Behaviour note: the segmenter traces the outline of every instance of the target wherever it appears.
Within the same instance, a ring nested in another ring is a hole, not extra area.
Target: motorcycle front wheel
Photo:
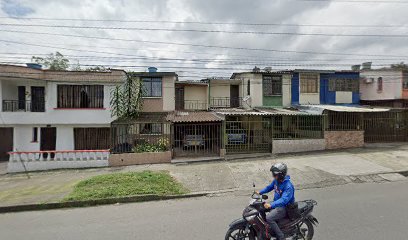
[[[312,240],[314,235],[314,229],[313,225],[310,221],[310,220],[307,219],[301,223],[299,227],[300,231],[300,235],[298,239],[307,240]]]
[[[255,240],[255,234],[251,231],[248,233],[245,232],[245,227],[243,226],[235,226],[237,227],[233,227],[228,230],[225,237],[225,240]]]

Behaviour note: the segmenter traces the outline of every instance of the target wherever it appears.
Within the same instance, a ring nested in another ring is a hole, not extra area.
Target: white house
[[[67,160],[87,158],[91,158],[89,151],[95,155],[99,150],[105,150],[109,148],[109,129],[112,119],[110,109],[110,96],[112,89],[126,79],[126,73],[122,70],[111,70],[104,72],[78,71],[59,71],[43,70],[39,66],[29,67],[9,65],[0,65],[0,134],[2,138],[0,146],[0,159],[5,160],[9,159],[7,152],[12,152],[10,160],[14,158],[19,159],[33,160],[46,159],[63,159]],[[80,153],[81,157],[73,156]]]

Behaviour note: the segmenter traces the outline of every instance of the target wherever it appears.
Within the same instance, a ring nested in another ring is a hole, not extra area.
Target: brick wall
[[[363,147],[364,145],[364,131],[325,131],[324,135],[326,143],[326,149],[335,149],[350,148]]]
[[[115,154],[111,154],[109,160],[109,166],[121,166],[134,165],[145,164],[166,163],[170,163],[171,161],[172,155],[171,151],[166,151],[168,152],[159,152],[133,153]]]

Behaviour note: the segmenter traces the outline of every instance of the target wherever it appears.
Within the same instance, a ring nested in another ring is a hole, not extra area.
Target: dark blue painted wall
[[[291,93],[292,101],[291,99],[292,105],[298,105],[299,103],[299,74],[297,73],[293,73],[291,87]]]

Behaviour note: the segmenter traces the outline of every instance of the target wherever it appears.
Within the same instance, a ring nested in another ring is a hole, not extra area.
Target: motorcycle
[[[266,214],[269,210],[264,208],[264,204],[269,197],[266,195],[260,195],[254,192],[251,197],[252,198],[249,204],[249,206],[244,209],[242,218],[236,220],[231,223],[225,237],[225,240],[266,240],[275,239],[274,233],[270,232],[269,226],[266,220]],[[307,240],[312,240],[314,235],[314,226],[317,226],[318,221],[312,214],[313,209],[317,202],[313,200],[306,200],[297,202],[291,206],[296,206],[296,214],[290,214],[293,215],[277,222],[280,228],[285,235],[286,239],[296,240],[300,239]]]

